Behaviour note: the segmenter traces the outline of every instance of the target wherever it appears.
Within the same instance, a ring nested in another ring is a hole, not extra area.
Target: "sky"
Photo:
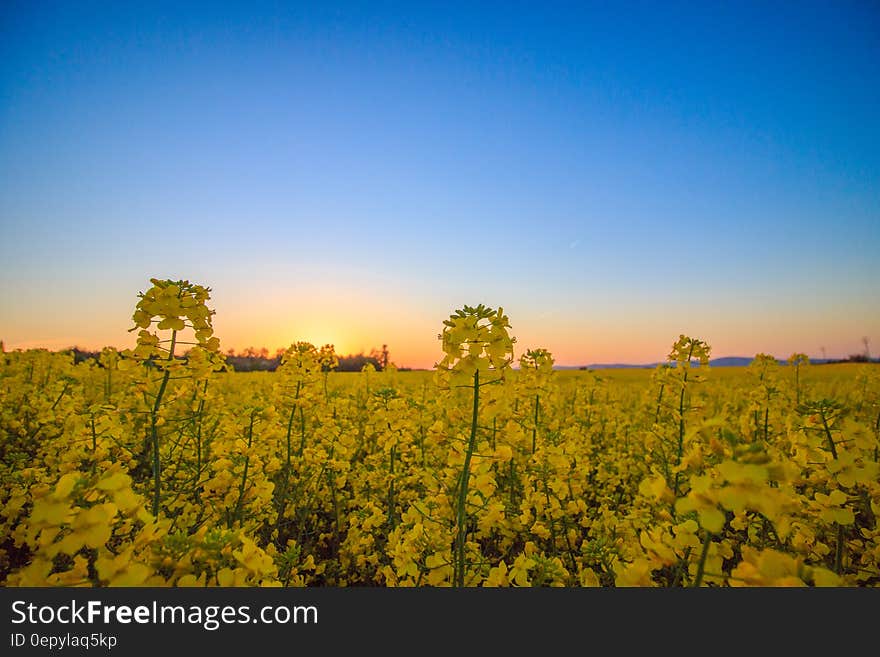
[[[397,366],[430,367],[442,356],[437,338],[444,319],[463,304],[501,306],[510,318],[518,356],[528,348],[547,347],[560,365],[662,361],[681,332],[706,340],[714,356],[789,355],[840,357],[864,351],[863,335],[880,354],[880,5],[876,2],[708,3],[268,3],[254,0],[240,3],[3,2],[0,6],[0,338],[8,348],[132,346],[131,312],[152,277],[188,280],[211,287],[215,329],[223,348],[278,347],[303,339],[353,354],[386,344]]]

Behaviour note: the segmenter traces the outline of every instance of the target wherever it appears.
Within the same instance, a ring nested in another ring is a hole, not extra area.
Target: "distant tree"
[[[256,348],[250,346],[238,352],[231,348],[227,350],[227,363],[231,365],[235,371],[243,372],[252,371],[274,371],[280,364],[282,355],[286,352],[285,348],[279,348],[275,350],[274,355],[270,356],[270,352],[266,347]],[[387,344],[383,344],[381,349],[371,349],[369,354],[360,353],[350,354],[344,356],[332,354],[333,358],[338,358],[338,365],[328,361],[327,369],[341,371],[361,371],[365,365],[369,363],[378,371],[384,370],[391,364]],[[332,351],[332,345],[326,345],[322,348],[329,357]]]
[[[340,371],[361,371],[366,364],[371,364],[376,370],[380,370],[384,369],[381,359],[381,353],[373,348],[369,355],[362,352],[357,354],[350,354],[343,356],[339,356],[337,370]]]
[[[74,346],[62,351],[62,353],[71,353],[74,358],[74,363],[77,364],[84,362],[90,359],[97,361],[100,355],[100,353],[96,351],[92,351],[81,349],[77,346]]]
[[[267,347],[256,348],[250,346],[238,352],[231,348],[227,350],[227,363],[232,366],[235,371],[274,371],[280,363],[280,354],[285,351],[279,348],[274,358],[269,356],[270,353]]]
[[[368,361],[373,363],[377,370],[386,370],[389,363],[389,352],[386,344],[383,344],[381,350],[373,348],[366,358]]]

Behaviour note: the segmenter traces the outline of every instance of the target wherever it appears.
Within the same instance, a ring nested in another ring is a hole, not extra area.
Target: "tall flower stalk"
[[[158,516],[161,500],[162,478],[160,427],[164,424],[162,409],[169,382],[172,378],[201,377],[222,366],[222,357],[219,353],[219,339],[214,337],[211,319],[214,312],[206,304],[210,297],[210,288],[191,283],[186,280],[151,279],[152,287],[139,295],[140,299],[132,316],[135,325],[130,331],[138,330],[137,346],[132,350],[122,351],[123,359],[119,364],[121,370],[136,364],[161,372],[157,390],[149,407],[149,446],[153,479],[152,514]],[[183,343],[192,347],[186,360],[179,359],[175,349]],[[192,330],[195,341],[183,341],[180,334],[188,329]],[[170,331],[170,337],[164,338],[159,334],[163,331]]]
[[[439,337],[442,341],[444,357],[436,366],[438,383],[445,388],[468,387],[472,392],[470,433],[465,447],[463,465],[458,480],[455,499],[455,525],[453,555],[453,586],[465,587],[467,565],[466,546],[469,520],[467,504],[471,464],[476,444],[479,426],[480,394],[481,387],[501,382],[513,359],[513,339],[508,335],[509,322],[502,308],[492,309],[481,304],[474,307],[465,305],[444,321],[444,328]]]

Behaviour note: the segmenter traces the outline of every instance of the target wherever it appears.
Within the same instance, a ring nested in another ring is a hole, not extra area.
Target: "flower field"
[[[154,280],[133,311],[137,347],[75,364],[72,354],[35,350],[0,353],[0,581],[7,586],[878,586],[880,580],[880,367],[868,364],[813,365],[800,353],[784,364],[762,353],[746,368],[709,368],[710,345],[696,337],[671,336],[668,361],[654,370],[554,370],[552,354],[536,345],[519,345],[504,310],[480,306],[438,311],[438,362],[434,372],[334,372],[334,347],[294,342],[276,372],[228,372],[213,328],[209,289],[183,281]]]

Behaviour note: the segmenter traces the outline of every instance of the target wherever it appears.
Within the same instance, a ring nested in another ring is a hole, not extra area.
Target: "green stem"
[[[671,583],[671,588],[674,588],[678,586],[680,581],[682,581],[684,576],[684,572],[690,556],[692,549],[691,547],[686,547],[684,554],[679,563]]]
[[[822,420],[823,426],[828,442],[833,459],[837,460],[838,456],[835,444],[824,412],[820,412],[820,416]]]
[[[51,409],[54,410],[60,402],[67,392],[70,386],[70,380],[65,381],[65,385],[59,396],[58,396],[53,404],[52,403]]]
[[[534,412],[534,420],[532,436],[532,454],[534,454],[536,450],[536,438],[538,426],[539,416],[539,395],[535,395]]]
[[[515,457],[512,456],[510,461],[509,476],[509,483],[510,505],[511,509],[515,509],[515,479],[516,475],[515,470]]]
[[[194,482],[194,498],[200,503],[200,484],[202,465],[202,439],[204,411],[205,402],[208,384],[208,380],[205,379],[202,391],[202,396],[200,400],[197,415],[196,442],[197,461],[196,468],[196,474]]]
[[[697,571],[694,582],[692,586],[696,588],[700,587],[702,582],[706,562],[710,544],[711,544],[711,535],[707,532],[701,553]]]
[[[91,471],[94,475],[96,464],[96,458],[97,438],[96,433],[95,420],[94,415],[91,415],[90,421],[91,429],[92,447],[93,457],[92,455]]]
[[[676,468],[681,464],[683,453],[683,441],[685,433],[684,406],[689,370],[685,369],[683,377],[679,403],[679,428],[677,448],[677,455]],[[674,498],[678,497],[680,482],[680,474],[676,469],[674,485]],[[689,365],[693,354],[694,345],[691,345],[687,361]],[[674,504],[673,506],[673,515],[674,513]]]
[[[291,465],[291,457],[292,453],[291,438],[293,424],[298,405],[298,400],[301,388],[301,381],[298,381],[293,405],[289,416],[286,434],[286,450],[285,475],[285,487],[286,485],[286,480],[289,476]]]
[[[112,368],[109,364],[107,368],[107,376],[106,389],[105,400],[109,402],[112,396]]]
[[[764,435],[764,441],[766,442],[768,438],[768,432],[769,410],[769,395],[768,398],[768,405],[765,409],[764,420],[764,425],[763,429]]]
[[[666,384],[661,384],[659,390],[657,401],[655,416],[655,423],[656,425],[659,421],[662,404],[662,401],[665,385]]]
[[[839,575],[842,569],[844,542],[844,530],[843,525],[837,523],[837,540],[835,556],[835,573]],[[824,412],[820,412],[820,416],[822,420],[824,430],[829,444],[833,459],[837,460],[838,456],[835,444]]]
[[[166,368],[155,400],[151,414],[151,437],[153,457],[153,463],[154,487],[152,505],[152,510],[153,516],[158,516],[160,504],[161,490],[161,468],[159,448],[158,421],[158,414],[161,404],[170,376],[170,370]],[[176,344],[176,337],[177,331],[173,329],[171,340],[168,359],[169,362],[173,360]]]
[[[292,445],[291,441],[293,424],[298,408],[298,401],[301,391],[302,381],[298,381],[294,398],[294,402],[289,415],[286,434],[286,458],[278,493],[278,511],[275,524],[275,530],[279,531],[287,506],[287,497],[289,486],[292,461]]]
[[[330,489],[334,512],[333,548],[333,555],[337,554],[339,543],[340,529],[339,527],[340,523],[339,519],[340,515],[336,489],[334,472],[331,470],[327,471],[328,482]],[[331,451],[331,459],[332,457],[332,449]]]
[[[229,526],[232,527],[240,518],[245,491],[247,482],[249,466],[249,451],[252,445],[254,423],[256,411],[252,411],[248,431],[248,436],[247,445],[248,453],[245,457],[242,478],[239,487],[239,493]]]
[[[844,541],[844,526],[836,522],[837,526],[837,541],[835,559],[835,574],[840,575],[842,568]]]
[[[301,437],[300,444],[298,452],[298,456],[302,457],[304,450],[306,440],[304,411],[302,405],[299,406],[300,420],[300,429]]]
[[[395,526],[395,499],[394,476],[394,467],[396,451],[396,446],[392,446],[390,453],[390,458],[389,469],[390,479],[388,497],[388,524],[391,532],[393,531]]]
[[[548,474],[545,461],[543,481],[543,487],[548,511],[547,516],[549,523],[551,545],[551,554],[555,556],[557,555],[557,540],[555,528],[555,521],[552,514],[552,508],[548,485]]]
[[[455,545],[454,576],[454,587],[463,587],[465,575],[465,544],[467,524],[467,518],[466,503],[467,499],[470,465],[475,447],[478,419],[479,397],[479,370],[474,372],[472,418],[470,438],[467,446],[463,468],[460,480],[459,494],[457,503]]]

